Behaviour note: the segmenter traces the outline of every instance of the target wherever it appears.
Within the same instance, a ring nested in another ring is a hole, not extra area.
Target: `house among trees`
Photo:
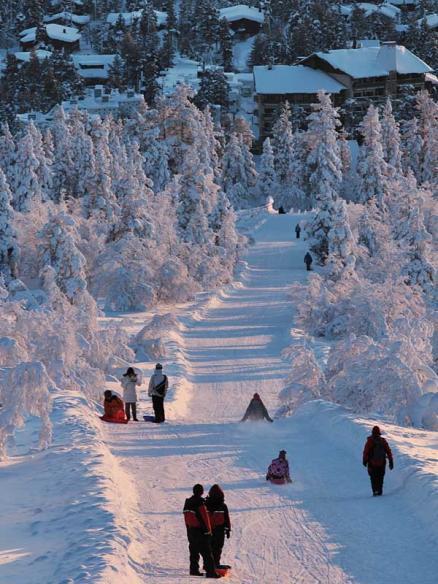
[[[320,90],[324,90],[331,95],[335,105],[339,105],[343,102],[347,87],[342,83],[326,73],[303,65],[290,66],[286,65],[275,65],[273,66],[255,66],[253,70],[256,99],[258,106],[259,128],[260,141],[271,135],[272,127],[276,120],[279,106],[287,100],[291,105],[310,109],[311,104],[317,102],[317,95]]]
[[[106,22],[112,26],[114,26],[121,21],[125,26],[131,26],[136,23],[140,21],[143,15],[143,9],[135,11],[129,12],[112,12],[107,15]],[[156,19],[156,25],[158,30],[161,30],[165,28],[167,20],[167,13],[162,11],[154,10],[155,15]]]
[[[259,32],[264,21],[264,13],[252,6],[242,5],[236,5],[223,8],[219,10],[220,19],[225,19],[228,23],[230,29],[236,33],[243,37],[255,35]]]
[[[76,28],[50,23],[41,27],[41,29],[34,27],[24,30],[20,34],[20,44],[24,50],[28,50],[33,47],[43,44],[50,45],[57,49],[63,49],[69,52],[78,51],[80,47],[81,32]]]
[[[89,23],[91,19],[89,15],[80,14],[76,14],[68,11],[64,11],[54,14],[48,15],[43,18],[45,23],[51,23],[58,24],[64,26],[73,26],[80,27],[84,26]]]
[[[106,81],[109,76],[109,71],[115,59],[116,55],[96,54],[90,54],[86,55],[81,53],[72,55],[72,59],[75,67],[80,76],[86,85],[92,85],[99,84]]]
[[[370,101],[383,101],[386,96],[395,96],[426,89],[426,76],[433,71],[428,65],[406,48],[393,42],[384,42],[376,46],[367,46],[358,48],[330,50],[323,52],[317,52],[300,61],[300,65],[292,66],[279,65],[254,67],[254,75],[256,99],[258,106],[260,139],[269,136],[278,106],[285,101],[307,109],[317,101],[318,90],[324,90],[331,95],[335,105],[340,106],[347,99],[353,99],[357,110],[365,110]]]

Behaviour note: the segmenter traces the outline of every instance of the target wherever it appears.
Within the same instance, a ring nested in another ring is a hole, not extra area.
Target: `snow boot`
[[[216,579],[222,578],[222,576],[218,574],[215,571],[214,573],[208,574],[206,574],[206,578],[215,579]]]
[[[231,569],[231,566],[229,565],[221,564],[217,566],[217,568],[222,569]]]
[[[193,576],[204,576],[205,574],[199,571],[190,571],[190,575]]]

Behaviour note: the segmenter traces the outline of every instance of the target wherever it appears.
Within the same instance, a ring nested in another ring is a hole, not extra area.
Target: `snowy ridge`
[[[54,444],[46,451],[29,456],[15,457],[13,463],[0,464],[0,473],[3,485],[1,506],[2,524],[0,531],[0,549],[10,550],[10,557],[0,556],[0,581],[20,584],[57,584],[75,582],[98,584],[113,581],[132,584],[139,582],[135,567],[137,554],[134,539],[136,521],[131,518],[131,505],[135,505],[136,495],[130,480],[118,466],[102,438],[101,425],[83,397],[72,392],[55,394],[52,418],[54,429]]]

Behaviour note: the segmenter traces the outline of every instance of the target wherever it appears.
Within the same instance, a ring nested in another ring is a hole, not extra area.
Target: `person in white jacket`
[[[167,376],[163,374],[163,366],[159,363],[158,363],[152,376],[149,383],[148,394],[152,399],[153,406],[155,417],[155,423],[161,423],[165,421],[164,400],[168,387],[168,380]]]
[[[137,398],[136,386],[141,385],[141,381],[133,368],[129,367],[126,372],[122,375],[121,383],[123,390],[123,399],[125,403],[125,411],[128,422],[130,419],[130,411],[132,411],[132,416],[134,421],[138,421],[137,416],[136,406]]]

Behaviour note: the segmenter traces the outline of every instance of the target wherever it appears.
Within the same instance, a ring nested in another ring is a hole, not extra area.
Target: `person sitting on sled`
[[[274,422],[269,415],[267,410],[260,397],[258,393],[255,393],[252,398],[249,404],[244,416],[241,421],[243,422],[247,420],[256,421],[265,419],[270,422]]]
[[[271,464],[269,465],[268,470],[266,477],[266,480],[275,481],[273,482],[280,481],[291,483],[292,481],[290,477],[289,470],[289,464],[286,458],[286,450],[280,450],[278,458],[272,460]]]
[[[122,399],[116,395],[110,390],[106,390],[104,393],[104,414],[102,417],[103,420],[112,421],[125,421],[125,417],[124,406]]]

